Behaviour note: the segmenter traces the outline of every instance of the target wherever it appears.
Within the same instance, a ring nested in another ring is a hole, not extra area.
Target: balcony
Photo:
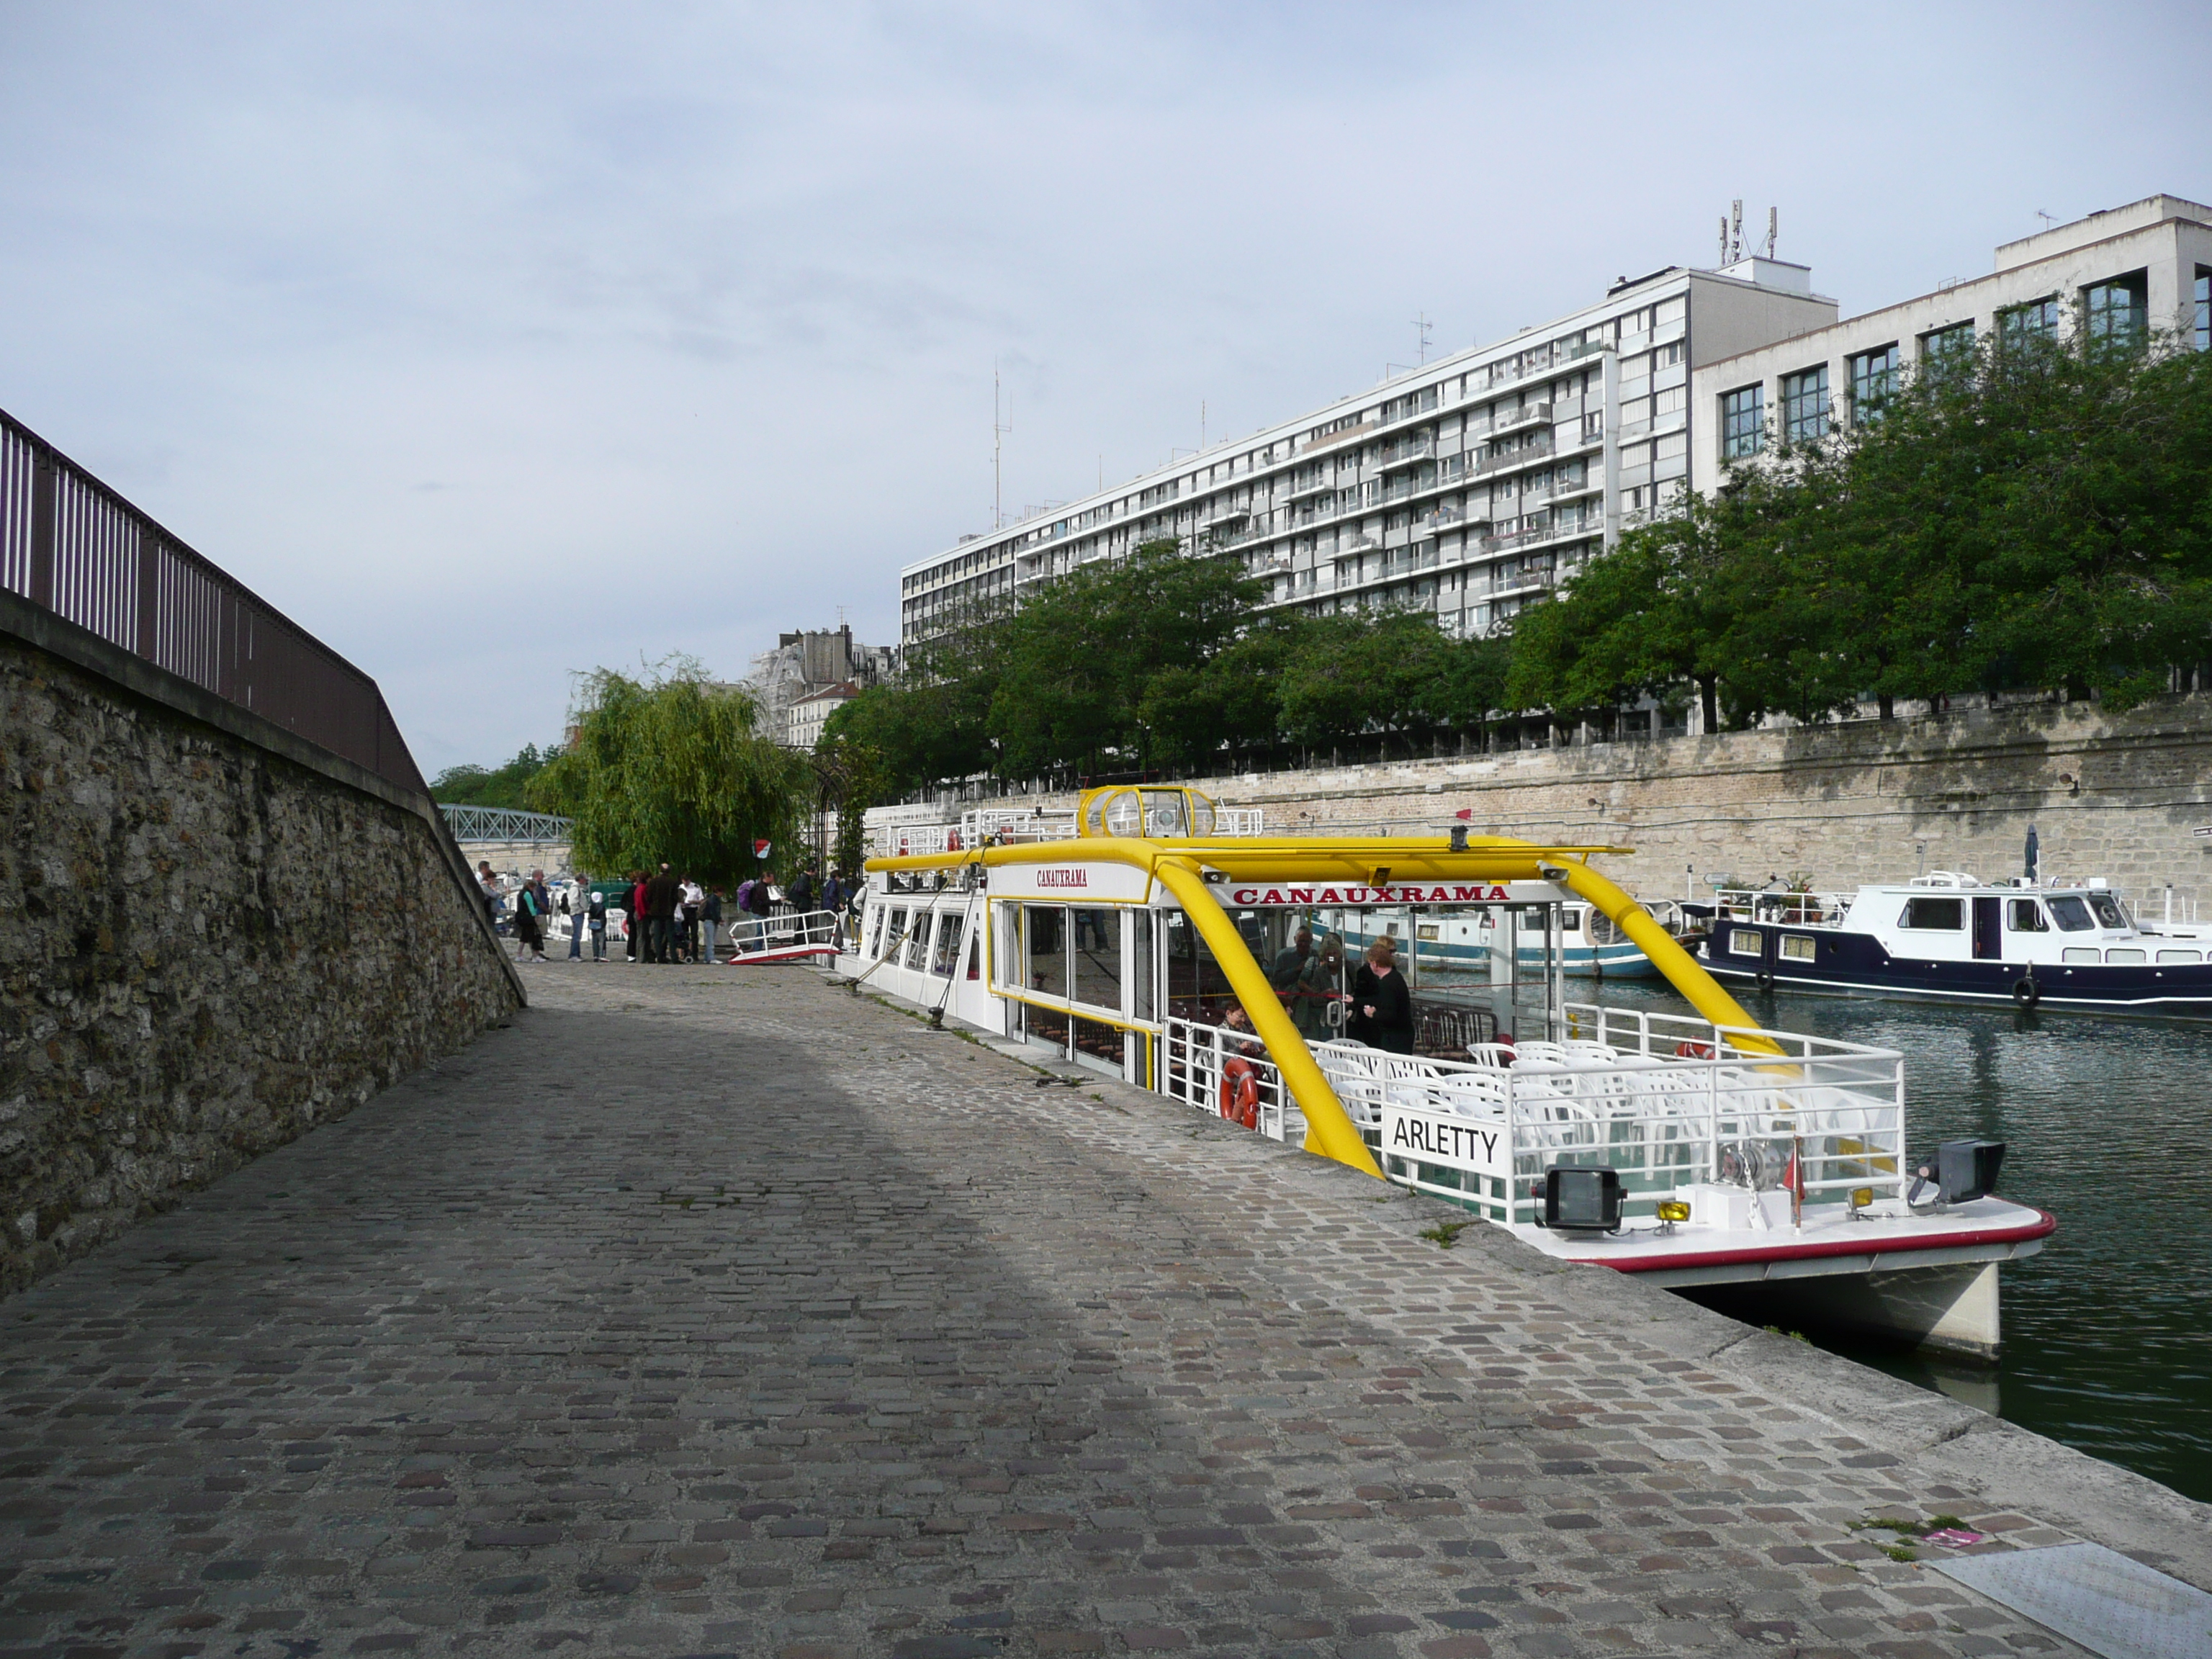
[[[1556,445],[1547,441],[1507,451],[1486,455],[1478,459],[1473,470],[1478,477],[1550,460],[1556,453]]]
[[[1548,402],[1522,406],[1520,410],[1501,413],[1494,418],[1491,430],[1493,434],[1505,434],[1540,423],[1549,423],[1553,419],[1553,405]]]
[[[1385,469],[1432,458],[1436,453],[1436,443],[1432,437],[1423,437],[1405,441],[1386,447],[1382,453],[1380,464]]]

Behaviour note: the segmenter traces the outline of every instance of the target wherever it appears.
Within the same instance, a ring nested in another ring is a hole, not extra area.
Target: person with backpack
[[[632,963],[641,961],[646,948],[646,880],[644,870],[632,871],[627,925],[629,945],[628,957]]]
[[[584,910],[592,943],[592,960],[596,964],[603,964],[605,958],[605,933],[607,923],[607,905],[605,893],[596,885],[588,887],[588,896],[584,903]]]
[[[709,884],[707,889],[701,907],[701,921],[705,963],[714,966],[717,962],[717,936],[723,917],[723,891],[718,884]]]
[[[750,916],[752,892],[757,884],[757,878],[749,878],[738,885],[732,897],[732,907],[740,922]],[[732,956],[757,947],[757,942],[750,941],[733,928],[732,939]]]
[[[811,869],[802,868],[801,872],[795,877],[787,892],[787,898],[793,914],[803,916],[813,908],[814,891],[813,876]]]
[[[542,963],[548,960],[543,948],[544,913],[538,891],[526,882],[516,890],[514,900],[514,934],[517,943],[517,961],[531,960]]]

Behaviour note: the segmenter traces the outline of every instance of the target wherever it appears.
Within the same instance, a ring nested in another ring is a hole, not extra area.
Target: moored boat
[[[1937,871],[1901,884],[1863,885],[1851,894],[1744,892],[1719,894],[1702,951],[1703,965],[1717,979],[1781,988],[1922,1000],[1994,1004],[2112,1014],[2212,1017],[2212,929],[2139,918],[2124,896],[2100,880],[2039,884],[2021,880],[1985,887],[1969,874]]]
[[[1024,838],[948,830],[934,848],[870,860],[864,921],[840,968],[898,999],[1060,1060],[1095,1068],[1454,1204],[1546,1251],[1697,1291],[1736,1285],[1785,1295],[1802,1322],[1864,1325],[1968,1353],[1993,1353],[2000,1339],[1997,1264],[2039,1250],[2052,1218],[1993,1193],[2002,1149],[1961,1141],[1916,1158],[1907,1138],[1904,1058],[1896,1052],[1759,1028],[1652,915],[1592,866],[1611,847],[1550,847],[1500,837],[1267,837],[1190,790],[1149,787],[1095,790],[1048,832],[1032,817]],[[1291,936],[1300,921],[1347,911],[1395,913],[1418,945],[1425,928],[1527,927],[1545,942],[1539,1009],[1501,995],[1481,1022],[1420,1018],[1396,1050],[1352,1043],[1283,987]],[[1567,1000],[1561,914],[1571,906],[1602,917],[1648,957],[1696,1012],[1680,1017]]]

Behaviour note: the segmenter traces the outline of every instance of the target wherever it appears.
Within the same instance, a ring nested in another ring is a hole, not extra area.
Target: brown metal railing
[[[0,411],[0,589],[21,595],[113,644],[368,770],[398,788],[427,799],[428,793],[374,682],[5,413]]]

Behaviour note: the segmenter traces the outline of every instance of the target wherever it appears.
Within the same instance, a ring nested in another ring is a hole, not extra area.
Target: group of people
[[[1345,942],[1340,934],[1329,932],[1316,946],[1311,928],[1300,927],[1291,945],[1279,954],[1270,969],[1269,981],[1300,1033],[1309,1042],[1345,1038],[1391,1052],[1411,1054],[1414,1047],[1415,1023],[1407,981],[1395,962],[1395,939],[1385,935],[1369,945],[1346,992],[1342,988]]]
[[[570,960],[582,960],[586,941],[594,963],[605,962],[611,904],[626,911],[629,962],[715,963],[726,911],[765,921],[775,911],[774,877],[767,872],[740,884],[732,896],[720,885],[702,884],[664,862],[653,872],[635,869],[621,882],[592,882],[580,875],[556,898],[541,870],[535,870],[512,894],[512,918],[517,961],[548,961],[545,947],[556,916],[568,917]],[[820,907],[842,915],[852,891],[835,871],[818,885],[811,867],[796,875],[784,897],[789,910],[803,914]],[[480,861],[476,876],[489,915],[495,920],[508,895],[488,861]],[[767,931],[758,928],[750,948],[761,948]],[[732,953],[746,946],[732,940]]]

